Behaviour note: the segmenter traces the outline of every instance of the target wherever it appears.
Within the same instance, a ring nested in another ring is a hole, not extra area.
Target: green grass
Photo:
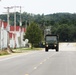
[[[37,50],[42,50],[42,48],[31,48],[33,49],[29,48],[19,48],[15,49],[12,49],[16,52],[24,52]]]
[[[41,50],[43,48],[31,48],[33,49],[29,48],[24,49],[27,50]]]

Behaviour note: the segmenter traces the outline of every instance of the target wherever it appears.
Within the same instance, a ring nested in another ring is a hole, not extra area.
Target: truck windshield
[[[46,36],[46,42],[57,42],[57,37],[53,36]]]

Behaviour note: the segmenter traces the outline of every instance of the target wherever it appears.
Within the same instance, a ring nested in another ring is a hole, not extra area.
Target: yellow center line
[[[34,69],[37,69],[37,67],[34,67]]]
[[[24,75],[28,75],[30,74],[26,74]]]
[[[34,67],[33,70],[34,71],[35,70],[41,65],[49,59],[54,55],[57,53],[52,54],[50,57],[48,57],[41,62],[40,63],[40,64]],[[26,74],[24,75],[28,75],[30,74]]]

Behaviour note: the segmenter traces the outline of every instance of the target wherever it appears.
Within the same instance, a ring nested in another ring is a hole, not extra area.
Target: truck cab
[[[46,35],[45,38],[45,49],[46,53],[49,49],[55,49],[57,53],[59,50],[59,43],[58,39],[59,39],[58,35]]]

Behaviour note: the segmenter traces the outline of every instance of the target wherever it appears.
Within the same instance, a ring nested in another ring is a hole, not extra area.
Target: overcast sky
[[[4,7],[19,6],[22,6],[22,12],[24,12],[24,11],[29,13],[38,14],[44,14],[42,13],[47,14],[49,14],[63,12],[76,13],[76,0],[1,0],[0,3],[0,14],[6,12],[6,8],[5,10]],[[14,7],[13,9],[10,9],[10,12],[13,12],[14,11]],[[19,11],[21,9],[17,8],[16,11]]]

